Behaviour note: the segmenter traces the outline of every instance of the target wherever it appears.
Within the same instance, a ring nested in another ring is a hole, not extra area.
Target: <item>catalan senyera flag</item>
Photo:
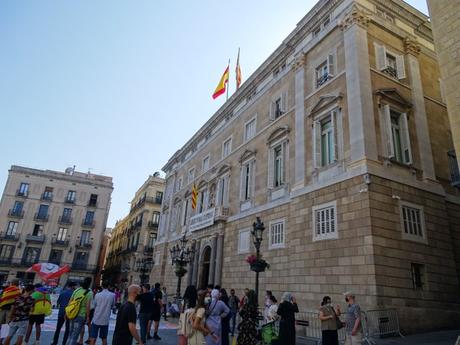
[[[213,99],[215,99],[224,93],[225,93],[229,78],[229,65],[228,65],[221,78],[212,96]]]
[[[236,86],[237,90],[239,88],[241,84],[242,78],[241,70],[239,62],[240,49],[238,49],[238,54],[236,66],[235,70],[236,78]]]
[[[192,190],[191,201],[192,205],[192,209],[196,209],[197,203],[198,192],[195,184],[193,184]]]

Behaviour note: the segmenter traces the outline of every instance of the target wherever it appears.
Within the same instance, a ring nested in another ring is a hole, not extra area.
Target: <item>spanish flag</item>
[[[196,209],[197,203],[198,192],[195,184],[193,184],[192,191],[191,199],[192,205],[192,209]]]
[[[239,62],[240,49],[238,50],[238,54],[237,61],[235,70],[236,78],[236,87],[238,90],[241,84],[242,78],[241,70]]]
[[[216,88],[212,96],[214,100],[216,98],[224,93],[225,93],[229,78],[229,65],[228,65],[221,78],[219,83]]]

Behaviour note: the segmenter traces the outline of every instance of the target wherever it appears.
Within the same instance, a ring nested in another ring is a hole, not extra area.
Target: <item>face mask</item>
[[[209,297],[205,297],[205,301],[204,299],[205,304],[209,304],[211,302],[211,298]]]
[[[327,304],[328,307],[332,307],[332,303],[330,302],[328,303]]]

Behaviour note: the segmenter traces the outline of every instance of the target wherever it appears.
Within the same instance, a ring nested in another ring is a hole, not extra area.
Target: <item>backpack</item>
[[[43,313],[46,317],[47,316],[51,315],[52,313],[51,301],[47,299],[47,294],[42,292],[36,292],[41,294],[41,298],[35,300],[34,307],[34,311],[33,309],[34,314],[42,315]]]
[[[87,289],[84,294],[76,298],[71,300],[69,303],[65,308],[65,314],[68,320],[72,320],[76,318],[79,312],[81,307],[81,303],[86,296],[89,291],[89,289]]]
[[[187,338],[191,338],[195,332],[193,328],[194,319],[195,313],[194,309],[188,309],[181,313],[179,320],[178,335],[182,335],[186,337]]]

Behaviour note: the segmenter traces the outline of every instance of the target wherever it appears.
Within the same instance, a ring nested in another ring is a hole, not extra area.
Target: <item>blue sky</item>
[[[63,171],[66,167],[76,165],[76,170],[108,175],[114,178],[114,189],[108,226],[111,226],[129,210],[129,202],[137,189],[150,174],[161,169],[171,155],[185,143],[224,102],[225,96],[212,100],[211,95],[229,59],[233,74],[237,51],[241,47],[241,64],[244,81],[275,49],[316,2],[311,0],[274,1],[270,0],[220,2],[207,0],[196,2],[183,0],[169,1],[162,0],[32,1],[5,0],[0,2],[0,128],[0,189],[5,184],[9,168],[12,164]],[[410,4],[427,14],[425,0],[411,0]],[[234,91],[234,75],[231,75],[230,93]]]

